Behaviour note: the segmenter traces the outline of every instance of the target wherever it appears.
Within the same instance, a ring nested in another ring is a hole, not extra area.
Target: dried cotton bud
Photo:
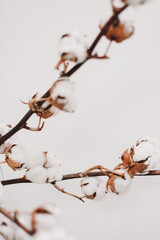
[[[14,171],[17,170],[22,170],[20,169],[25,168],[26,155],[25,151],[22,146],[15,144],[8,146],[5,152],[5,160],[9,167],[11,167]]]
[[[148,168],[147,159],[148,158],[144,159],[141,159],[141,161],[137,162],[133,160],[134,152],[134,148],[129,149],[131,150],[126,149],[128,150],[124,151],[123,155],[121,157],[123,163],[123,167],[127,170],[128,173],[131,177],[132,178],[138,173],[144,173],[147,168]]]
[[[65,78],[61,78],[54,83],[50,91],[50,101],[52,105],[58,108],[63,111],[68,112],[74,112],[76,109],[76,105],[75,88],[75,83],[71,81],[68,77],[63,77]]]
[[[115,42],[119,43],[130,37],[131,37],[134,32],[134,28],[132,23],[130,21],[122,22],[117,18],[111,26],[110,24],[110,26],[105,36],[107,36],[105,37],[111,41],[115,41]],[[103,21],[100,22],[100,29],[102,29],[103,28],[105,23],[107,22],[103,20]]]

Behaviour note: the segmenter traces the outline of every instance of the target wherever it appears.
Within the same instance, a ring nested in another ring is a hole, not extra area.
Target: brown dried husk
[[[14,145],[10,145],[6,148],[5,155],[5,160],[9,167],[13,169],[15,171],[22,168],[23,164],[15,161],[9,157],[10,153],[11,153],[11,149],[17,145],[15,143]]]
[[[31,110],[32,111],[36,113],[37,115],[38,116],[42,118],[46,119],[54,115],[54,112],[51,112],[50,109],[52,106],[51,104],[49,107],[45,108],[47,109],[40,107],[42,106],[38,104],[39,102],[39,100],[37,100],[37,93],[36,93],[29,102],[29,107]],[[46,102],[48,99],[49,98],[46,98]]]
[[[144,171],[148,168],[148,164],[145,164],[148,159],[148,158],[144,160],[138,162],[134,162],[133,160],[134,150],[132,147],[128,153],[128,149],[125,151],[124,152],[121,158],[122,159],[124,168],[126,169],[128,173],[131,177],[132,178],[138,173],[144,173]]]

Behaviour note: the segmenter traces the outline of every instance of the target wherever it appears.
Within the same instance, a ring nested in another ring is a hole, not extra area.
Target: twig
[[[99,171],[94,171],[96,172],[90,172],[86,174],[87,173],[81,172],[70,174],[63,175],[63,177],[61,181],[63,181],[67,180],[83,178],[88,176],[89,177],[106,176],[106,174],[111,174],[111,172],[105,171],[105,174]],[[30,183],[32,182],[28,180],[23,178],[16,178],[14,179],[4,180],[0,182],[4,185],[4,186],[16,184],[25,183]],[[135,175],[138,177],[153,176],[160,176],[160,170],[152,170],[145,174],[139,174]],[[52,184],[56,183],[54,182],[56,181],[52,182]]]
[[[82,199],[84,197],[79,197],[76,195],[70,193],[66,191],[62,188],[60,187],[55,183],[53,183],[53,186],[58,190],[63,193],[67,194],[68,195],[76,198],[83,202],[85,201]]]
[[[34,231],[32,230],[30,230],[21,223],[17,218],[16,214],[12,216],[10,213],[11,212],[6,211],[4,208],[0,207],[0,213],[4,215],[6,217],[13,222],[27,233],[27,234],[32,235],[34,234]]]
[[[95,39],[88,50],[88,58],[84,61],[78,64],[77,64],[67,72],[62,75],[63,76],[70,76],[78,70],[85,62],[89,60],[91,56],[93,51],[99,42],[102,37],[102,36],[106,34],[111,24],[112,24],[119,14],[123,12],[128,6],[129,5],[125,5],[125,6],[118,10],[119,11],[114,12],[110,19],[108,21],[101,30],[100,32]],[[25,127],[28,120],[33,114],[34,112],[30,110],[29,110],[16,126],[10,130],[7,134],[3,135],[0,139],[0,145],[2,145],[6,140]],[[43,98],[48,97],[50,89],[41,97]],[[39,105],[40,105],[44,102],[40,102]]]

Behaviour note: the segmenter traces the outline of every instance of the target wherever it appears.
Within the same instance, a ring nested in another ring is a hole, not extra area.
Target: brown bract
[[[144,160],[138,162],[134,162],[133,160],[134,150],[132,147],[128,153],[128,149],[125,151],[124,152],[121,158],[122,159],[124,168],[126,169],[128,173],[131,177],[132,178],[138,173],[144,173],[144,171],[148,168],[148,164],[145,164],[148,159],[148,158]]]
[[[12,150],[12,148],[16,146],[16,144],[12,144],[14,145],[10,145],[6,148],[5,155],[5,160],[9,167],[10,167],[15,171],[22,168],[23,164],[15,161],[16,160],[11,159],[10,155]]]
[[[117,176],[116,176],[112,174],[111,175],[109,178],[107,182],[106,188],[108,191],[109,187],[111,191],[118,194],[115,189],[114,181]]]
[[[35,112],[36,114],[42,118],[46,119],[54,115],[54,114],[55,113],[50,110],[52,106],[50,103],[46,108],[43,108],[41,104],[39,104],[41,100],[42,101],[43,100],[44,102],[48,100],[48,98],[39,100],[38,98],[37,100],[37,97],[38,93],[36,93],[29,102],[29,104],[28,104],[31,111]]]

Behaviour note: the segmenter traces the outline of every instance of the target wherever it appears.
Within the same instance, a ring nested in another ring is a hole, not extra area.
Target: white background
[[[64,168],[64,173],[70,173],[84,170],[99,163],[111,169],[120,161],[119,157],[125,149],[135,143],[138,137],[147,135],[156,137],[160,139],[160,110],[159,106],[160,100],[159,62],[160,50],[159,46],[160,40],[160,17],[159,13],[160,1],[153,1],[143,6],[128,9],[123,15],[123,19],[132,20],[135,26],[135,35],[121,44],[113,44],[109,52],[110,60],[102,61],[92,60],[86,64],[71,77],[76,83],[76,93],[78,101],[78,108],[75,114],[60,113],[57,117],[48,119],[42,132],[35,133],[22,130],[19,134],[19,141],[32,151],[47,150],[54,151],[62,161]],[[35,89],[42,89],[47,90],[55,79],[53,68],[59,59],[57,48],[58,41],[61,35],[77,29],[86,34],[91,42],[98,32],[98,22],[109,10],[108,0],[25,0],[0,0],[0,111],[0,120],[15,125],[28,110],[27,106],[22,104],[20,100],[27,101]],[[116,196],[108,196],[103,202],[96,202],[88,201],[84,204],[77,200],[58,192],[51,185],[42,185],[27,184],[5,187],[5,197],[4,206],[10,209],[21,209],[30,210],[42,203],[49,202],[56,202],[62,209],[60,224],[80,240],[98,239],[120,240],[151,239],[158,240],[160,232],[160,177],[137,177],[133,182],[130,193],[122,197]],[[69,191],[80,194],[79,181],[68,181],[61,184]],[[5,178],[20,177],[21,173],[14,172],[3,166]],[[99,47],[100,54],[107,46],[107,42],[104,38]],[[35,127],[39,118],[33,117],[29,123]]]

